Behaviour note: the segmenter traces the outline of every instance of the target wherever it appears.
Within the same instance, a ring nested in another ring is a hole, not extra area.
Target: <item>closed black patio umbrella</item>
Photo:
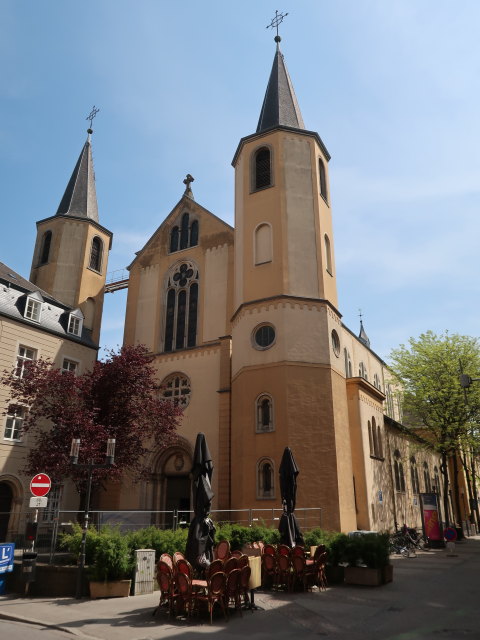
[[[283,454],[279,470],[280,478],[280,483],[283,511],[278,528],[281,536],[281,543],[293,547],[297,545],[304,545],[304,541],[303,536],[300,530],[294,513],[296,501],[297,480],[297,476],[299,472],[290,448],[286,447]]]
[[[186,557],[195,569],[202,571],[209,565],[213,558],[213,550],[215,529],[212,521],[208,516],[214,494],[211,489],[211,479],[213,472],[213,465],[207,443],[203,433],[198,433],[194,453],[192,471],[192,490],[194,517],[190,523],[186,549]]]

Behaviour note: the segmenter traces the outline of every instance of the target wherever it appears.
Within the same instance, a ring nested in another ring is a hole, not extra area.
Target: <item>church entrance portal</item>
[[[184,521],[189,522],[190,499],[191,483],[189,476],[176,476],[166,476],[166,483],[165,510],[169,512],[176,510],[178,513],[178,523]],[[167,516],[167,527],[173,526],[173,516],[169,513]]]
[[[174,517],[178,516],[177,524],[182,521],[188,523],[190,519],[189,514],[191,502],[191,485],[190,472],[192,464],[191,454],[186,447],[178,446],[165,451],[157,461],[156,467],[157,471],[153,497],[155,508],[163,512],[160,518],[161,526],[171,528],[174,524]]]

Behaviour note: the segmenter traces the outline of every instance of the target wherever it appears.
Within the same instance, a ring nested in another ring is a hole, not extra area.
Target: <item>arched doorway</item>
[[[155,464],[156,471],[153,475],[154,490],[153,495],[153,509],[163,512],[159,524],[165,528],[171,528],[174,523],[175,512],[178,516],[178,520],[188,523],[190,519],[189,514],[191,502],[191,482],[190,473],[192,465],[192,455],[189,443],[181,443],[169,448],[160,455]]]
[[[10,485],[5,482],[0,482],[0,542],[7,542],[7,535],[10,517],[12,511],[13,499],[13,491]]]

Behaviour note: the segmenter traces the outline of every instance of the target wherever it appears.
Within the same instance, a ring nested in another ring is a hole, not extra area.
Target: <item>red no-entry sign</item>
[[[33,477],[30,483],[30,489],[32,494],[37,497],[42,497],[47,495],[51,488],[51,479],[46,473],[40,473]]]

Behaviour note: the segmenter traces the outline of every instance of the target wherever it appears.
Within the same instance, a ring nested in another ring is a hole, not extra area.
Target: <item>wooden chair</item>
[[[296,584],[301,584],[303,591],[308,590],[309,586],[311,587],[315,580],[315,574],[314,567],[307,566],[305,556],[297,555],[292,558],[292,577],[290,587],[292,591]]]
[[[277,565],[276,578],[275,585],[277,589],[281,587],[288,590],[290,589],[292,568],[291,561],[289,555],[278,554],[277,559]]]
[[[320,556],[320,555],[326,551],[326,546],[322,544],[323,545],[318,545],[315,551],[313,558],[308,558],[307,561],[307,566],[311,565],[313,566]]]
[[[304,557],[305,559],[305,551],[304,547],[297,545],[291,549],[290,555],[292,559],[297,556]]]
[[[238,568],[234,568],[226,576],[225,603],[228,609],[229,604],[233,603],[235,610],[239,609],[242,616],[241,600],[240,595],[240,571]]]
[[[176,565],[179,559],[185,559],[184,553],[177,551],[173,553],[173,564]]]
[[[239,568],[238,564],[238,560],[237,558],[232,556],[233,557],[228,558],[226,562],[224,564],[224,571],[227,576],[228,576],[231,571]]]
[[[272,588],[276,582],[277,564],[277,560],[275,555],[269,553],[265,553],[261,556],[262,568],[262,585],[266,587],[268,582]]]
[[[222,540],[224,541],[220,541],[214,550],[214,555],[215,559],[219,559],[225,562],[230,556],[230,543],[226,540]]]
[[[282,544],[278,544],[280,545],[277,545],[277,555],[283,555],[289,557],[290,557],[291,549],[291,548],[286,545]]]
[[[210,624],[212,624],[213,610],[215,603],[219,603],[224,613],[225,619],[228,619],[225,604],[225,595],[226,577],[223,572],[216,572],[209,577],[207,581],[208,584],[206,593],[197,593],[194,595],[196,608],[198,608],[198,604],[205,601],[207,604],[210,617]]]
[[[175,602],[176,596],[174,579],[172,574],[170,573],[160,571],[157,575],[157,579],[160,589],[160,597],[158,606],[155,609],[152,615],[155,615],[158,610],[162,605],[167,604],[169,616],[171,616],[174,612]]]
[[[243,553],[239,550],[234,550],[236,551],[231,551],[230,556],[233,557],[240,558],[242,554]]]
[[[159,560],[164,562],[168,565],[169,565],[173,572],[174,568],[174,565],[173,560],[171,555],[167,553],[162,553],[159,559]]]
[[[177,576],[181,573],[185,575],[191,580],[193,579],[193,569],[189,562],[184,558],[179,558],[176,563],[177,575]]]
[[[249,584],[251,572],[251,567],[247,564],[240,569],[240,596],[243,596],[245,608],[249,607],[253,614],[253,609],[251,605],[250,598],[250,593]]]
[[[323,551],[325,552],[320,553],[318,557],[315,561],[314,568],[315,579],[318,586],[321,590],[326,590],[328,583],[326,577],[326,572],[327,552]]]
[[[175,597],[178,605],[179,601],[183,606],[189,619],[192,613],[194,602],[194,593],[192,589],[192,585],[189,576],[181,572],[178,572],[176,580],[177,590]]]
[[[219,559],[215,559],[217,560],[213,560],[206,571],[206,578],[207,580],[215,573],[219,572],[223,572],[224,565],[222,561]]]
[[[249,562],[248,557],[246,554],[242,554],[238,559],[238,568],[242,569],[243,567],[248,566],[249,566]]]

